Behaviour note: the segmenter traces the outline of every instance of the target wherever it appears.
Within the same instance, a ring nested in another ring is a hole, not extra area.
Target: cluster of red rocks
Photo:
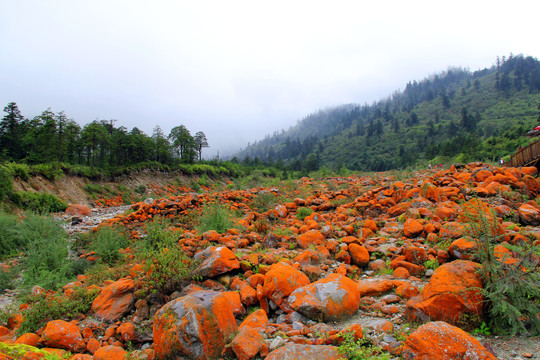
[[[74,354],[70,359],[161,359],[178,358],[201,359],[237,358],[243,360],[259,357],[270,359],[343,359],[338,349],[348,331],[357,340],[368,334],[385,352],[408,359],[497,359],[479,341],[458,327],[464,318],[483,315],[482,283],[475,260],[475,243],[469,236],[474,215],[481,215],[493,224],[493,235],[501,239],[495,250],[500,261],[512,262],[514,254],[504,243],[540,242],[540,206],[534,200],[540,191],[536,168],[499,168],[474,162],[464,167],[417,173],[413,178],[398,180],[385,173],[375,177],[353,177],[323,181],[303,178],[299,187],[315,189],[307,198],[295,197],[263,213],[253,210],[249,204],[262,192],[285,195],[280,189],[258,189],[200,194],[192,193],[134,205],[132,213],[116,217],[106,222],[125,225],[131,230],[158,217],[176,218],[198,210],[208,201],[219,201],[243,212],[242,229],[230,229],[222,234],[211,231],[199,235],[186,224],[176,224],[183,250],[199,262],[195,272],[202,280],[166,296],[165,304],[145,291],[145,274],[140,264],[134,264],[129,277],[92,286],[100,291],[87,317],[70,321],[53,320],[34,334],[15,335],[25,311],[0,328],[0,340],[6,344],[26,344],[61,353],[68,351]],[[309,207],[314,213],[301,220],[296,216],[299,207]],[[80,275],[78,282],[68,285],[64,291],[84,285],[85,277]],[[426,323],[411,333],[407,329],[413,321]],[[27,351],[25,359],[38,358],[41,350]],[[270,224],[267,232],[260,232],[261,224]],[[434,270],[426,268],[427,263],[440,265]],[[435,245],[442,242],[450,243],[447,248]],[[130,345],[139,350],[126,352]]]

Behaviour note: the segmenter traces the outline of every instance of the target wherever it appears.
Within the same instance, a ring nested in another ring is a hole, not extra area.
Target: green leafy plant
[[[219,233],[222,233],[231,228],[235,228],[236,226],[231,212],[228,208],[223,205],[215,203],[208,203],[204,208],[197,229],[199,233],[203,233],[210,230],[214,230]]]
[[[91,250],[95,251],[97,256],[99,256],[100,260],[109,265],[112,265],[122,258],[122,254],[118,251],[125,248],[130,245],[130,240],[123,232],[121,228],[118,227],[102,226],[97,229],[97,231],[89,234],[89,245]]]
[[[52,194],[26,191],[22,191],[20,192],[15,192],[10,194],[10,198],[16,205],[25,210],[29,210],[35,212],[40,213],[61,212],[66,210],[68,206],[66,202]]]
[[[278,196],[272,192],[266,191],[260,191],[256,196],[253,201],[252,205],[253,209],[260,213],[263,213],[269,210],[274,208],[278,203]]]
[[[20,261],[23,270],[22,286],[27,287],[38,285],[48,289],[53,289],[66,283],[75,275],[76,261],[68,258],[68,248],[67,235],[63,229],[56,221],[49,217],[31,214],[25,214],[20,221],[13,222],[6,215],[0,216],[0,222],[11,221],[12,227],[3,233],[8,235],[2,238],[1,242],[16,246],[17,251],[21,251],[24,255]]]
[[[519,246],[512,246],[512,260],[507,257],[497,258],[494,251],[495,246],[499,244],[498,223],[495,214],[491,209],[487,210],[478,202],[474,203],[471,201],[465,210],[464,215],[468,222],[470,235],[476,242],[479,260],[482,266],[479,271],[484,284],[482,291],[485,298],[485,305],[484,310],[486,323],[495,333],[510,334],[525,333],[540,334],[540,320],[537,316],[540,312],[540,275],[536,269],[537,261],[535,254],[539,247],[530,242]]]
[[[197,263],[182,250],[178,243],[176,234],[168,228],[170,224],[167,222],[160,222],[154,221],[147,229],[148,234],[141,243],[138,249],[138,256],[144,265],[147,282],[152,290],[162,295],[169,294],[176,290],[180,289],[186,284],[194,278],[194,270]]]
[[[487,336],[491,335],[491,332],[489,327],[483,320],[479,328],[475,328],[473,332],[473,333],[477,334],[481,334]]]
[[[30,307],[23,314],[24,319],[18,331],[21,334],[29,332],[34,332],[46,324],[49,320],[63,319],[68,321],[76,317],[80,314],[85,314],[90,310],[92,303],[99,293],[99,289],[92,290],[82,287],[75,287],[73,292],[69,297],[60,292],[50,296],[40,295],[27,297]]]
[[[311,208],[305,207],[301,207],[297,209],[297,213],[296,216],[298,219],[303,221],[305,218],[313,213],[313,211]]]
[[[390,360],[390,354],[383,352],[381,347],[374,346],[370,340],[365,338],[354,341],[353,335],[346,331],[343,335],[344,339],[338,349],[339,352],[344,355],[347,359],[352,360]]]
[[[428,260],[423,263],[425,264],[423,264],[426,269],[432,269],[434,270],[438,268],[439,266],[439,262],[435,259],[433,260]]]

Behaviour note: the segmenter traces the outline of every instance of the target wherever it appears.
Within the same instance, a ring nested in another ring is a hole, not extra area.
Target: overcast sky
[[[409,80],[419,80],[453,66],[467,67],[473,70],[491,66],[498,55],[521,54],[540,57],[540,45],[538,20],[540,4],[539,0],[487,1],[382,1],[294,1],[225,0],[214,1],[20,0],[0,0],[0,107],[15,101],[25,117],[34,117],[50,107],[55,112],[63,111],[81,125],[96,119],[118,119],[116,126],[138,127],[150,135],[157,124],[168,134],[172,127],[183,124],[193,133],[204,131],[211,147],[202,152],[208,157],[227,154],[280,129],[286,129],[308,114],[324,107],[349,103],[370,103],[403,88]]]

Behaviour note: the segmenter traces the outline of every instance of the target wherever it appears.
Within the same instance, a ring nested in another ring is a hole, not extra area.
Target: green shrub
[[[7,167],[0,165],[0,201],[2,201],[12,193],[13,189],[13,178],[12,174]]]
[[[298,219],[303,221],[305,218],[313,213],[313,211],[311,208],[305,207],[301,207],[297,209],[297,213],[296,216]]]
[[[144,266],[144,268],[147,273],[146,279],[149,286],[154,291],[162,295],[166,295],[180,289],[190,281],[193,277],[193,271],[196,265],[192,258],[186,255],[178,244],[178,238],[173,231],[169,229],[170,223],[166,221],[164,222],[155,221],[147,225],[147,236],[140,242],[137,253]]]
[[[50,180],[54,180],[63,177],[64,173],[60,167],[58,163],[50,163],[46,164],[36,164],[31,167],[31,173],[35,175],[40,175]]]
[[[21,326],[18,330],[19,335],[30,332],[35,332],[46,324],[50,320],[62,319],[68,321],[73,319],[81,314],[85,314],[90,310],[92,303],[99,293],[99,288],[91,291],[83,287],[75,287],[73,294],[68,297],[62,293],[57,293],[52,296],[47,296],[41,295],[29,297],[30,306],[24,313],[24,319]]]
[[[141,195],[145,194],[147,189],[146,190],[146,186],[142,185],[138,185],[140,186],[136,187],[134,191],[139,194]]]
[[[256,196],[253,201],[253,209],[260,213],[263,213],[269,210],[274,208],[278,203],[278,196],[272,192],[266,191],[261,191]]]
[[[28,210],[39,213],[61,212],[66,210],[68,206],[66,202],[51,194],[25,191],[17,192],[11,194],[10,198],[16,205],[24,210]]]
[[[204,207],[203,212],[200,218],[200,222],[197,228],[199,233],[203,233],[210,230],[214,230],[219,233],[223,233],[227,230],[231,228],[235,228],[236,226],[232,218],[232,214],[230,210],[224,206],[219,204],[213,203],[209,203]]]
[[[103,187],[99,185],[95,185],[90,183],[88,184],[86,184],[83,189],[90,195],[100,195],[105,194],[105,191]]]
[[[126,248],[130,245],[130,240],[122,231],[119,227],[102,226],[97,229],[96,232],[89,234],[89,238],[88,240],[90,249],[94,251],[101,261],[109,265],[112,265],[118,261],[122,256],[119,250]]]
[[[428,260],[423,263],[425,264],[423,264],[426,269],[432,269],[434,270],[438,268],[439,266],[439,264],[437,260]]]
[[[30,168],[27,164],[10,162],[12,163],[6,163],[5,166],[11,175],[25,181],[29,179],[31,170],[30,169]]]
[[[10,267],[7,269],[0,268],[0,293],[2,293],[7,289],[11,289],[15,288],[14,281],[19,271],[18,267]]]
[[[384,353],[381,347],[373,346],[370,340],[365,338],[354,341],[353,335],[346,331],[343,335],[344,339],[338,349],[339,352],[344,355],[347,359],[352,360],[391,360],[390,354]]]
[[[0,260],[4,258],[13,256],[24,249],[26,245],[26,239],[19,236],[17,229],[19,221],[16,215],[0,212]]]
[[[477,204],[469,202],[468,208],[464,213],[468,221],[470,236],[476,241],[478,252],[478,257],[481,264],[480,274],[483,281],[483,287],[482,291],[486,301],[484,309],[486,324],[496,333],[515,335],[519,333],[531,333],[536,335],[540,334],[540,320],[537,316],[540,312],[540,273],[536,270],[537,260],[536,254],[540,249],[531,242],[527,243],[523,246],[510,246],[513,253],[512,257],[517,261],[505,261],[507,258],[497,259],[494,250],[495,246],[499,244],[499,236],[497,236],[498,222],[492,209],[487,215],[483,208]]]
[[[74,260],[68,259],[68,246],[67,235],[59,224],[49,217],[27,214],[25,218],[17,228],[18,235],[26,245],[24,252],[25,255],[22,260],[23,274],[23,286],[30,287],[34,285],[39,285],[47,289],[55,289],[63,285],[74,277]]]

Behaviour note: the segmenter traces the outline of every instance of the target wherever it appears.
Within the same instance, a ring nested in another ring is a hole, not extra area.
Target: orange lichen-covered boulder
[[[100,348],[95,352],[93,356],[94,360],[124,360],[127,353],[124,349],[118,346],[109,345]]]
[[[226,273],[240,268],[240,262],[234,253],[228,247],[210,247],[194,255],[195,260],[199,260],[201,261],[194,273],[203,277],[212,277]]]
[[[292,343],[287,343],[286,345],[275,350],[268,354],[265,360],[339,360],[343,360],[346,358],[339,352],[337,347],[324,345],[304,345]]]
[[[405,247],[403,250],[403,254],[405,257],[405,261],[419,265],[423,264],[427,259],[428,259],[427,254],[425,249],[420,247],[408,246],[410,247]]]
[[[211,291],[198,291],[169,302],[158,311],[154,317],[153,330],[154,349],[157,359],[185,357],[195,359],[216,359],[220,357],[225,345],[229,343],[237,332],[237,327],[231,306],[225,297],[219,296],[219,292]]]
[[[360,297],[367,296],[378,296],[389,291],[394,288],[394,284],[390,280],[382,279],[370,279],[368,280],[362,280],[357,283],[357,287],[360,293]]]
[[[298,245],[304,249],[308,248],[311,244],[318,245],[322,245],[324,241],[324,236],[320,231],[315,229],[312,229],[302,234],[297,237],[297,241]]]
[[[523,224],[535,226],[540,225],[540,210],[533,206],[529,204],[522,204],[518,209],[519,217]]]
[[[283,262],[271,265],[269,270],[265,275],[265,281],[262,289],[265,297],[271,300],[279,306],[293,291],[299,287],[306,285],[310,283],[309,278],[304,273],[289,265]]]
[[[496,360],[497,358],[492,354],[477,340],[466,332],[456,327],[440,321],[425,324],[420,327],[408,337],[402,350],[402,357],[407,360],[418,359],[426,359],[449,360],[459,359],[468,360]]]
[[[288,300],[291,307],[298,312],[314,320],[322,321],[329,321],[338,320],[355,313],[358,309],[360,305],[360,296],[358,288],[355,282],[345,276],[333,273],[322,279],[308,285],[298,288],[290,295]]]
[[[239,327],[239,328],[248,327],[263,330],[268,326],[269,322],[269,320],[266,312],[262,309],[258,309],[246,317]]]
[[[41,336],[41,342],[49,347],[64,349],[74,352],[80,351],[84,349],[85,345],[80,332],[79,328],[75,325],[62,320],[55,320],[47,323],[47,324]]]
[[[405,221],[403,231],[404,235],[409,238],[412,238],[420,234],[423,230],[423,225],[418,221],[414,219],[410,218]]]
[[[429,282],[418,296],[411,299],[407,302],[405,315],[411,320],[416,320],[427,321],[428,319],[435,320],[442,320],[452,323],[456,323],[463,314],[475,314],[481,317],[483,308],[483,296],[481,292],[482,284],[481,279],[477,271],[481,265],[474,262],[465,260],[457,260],[445,264],[436,269]]]
[[[254,358],[258,354],[264,357],[268,354],[268,346],[262,336],[257,329],[251,327],[245,326],[240,329],[237,336],[233,340],[231,343],[231,347],[234,352],[239,360],[249,360]]]
[[[108,322],[113,322],[118,320],[131,310],[134,304],[135,300],[133,293],[135,285],[132,279],[120,279],[102,289],[101,293],[96,298],[93,303],[91,309],[97,319]]]
[[[453,242],[448,249],[448,253],[452,256],[457,259],[466,260],[472,260],[477,252],[477,247],[476,242],[471,239],[463,238],[459,238]]]
[[[36,347],[38,344],[40,340],[40,336],[36,334],[32,333],[26,333],[22,335],[13,343],[18,344],[22,344]]]
[[[368,251],[364,246],[353,243],[352,242],[349,246],[349,253],[354,264],[360,266],[364,266],[368,264],[370,259],[370,256]]]
[[[441,219],[444,220],[453,220],[457,218],[457,214],[456,210],[448,207],[443,206],[439,206],[435,211],[435,215]]]

